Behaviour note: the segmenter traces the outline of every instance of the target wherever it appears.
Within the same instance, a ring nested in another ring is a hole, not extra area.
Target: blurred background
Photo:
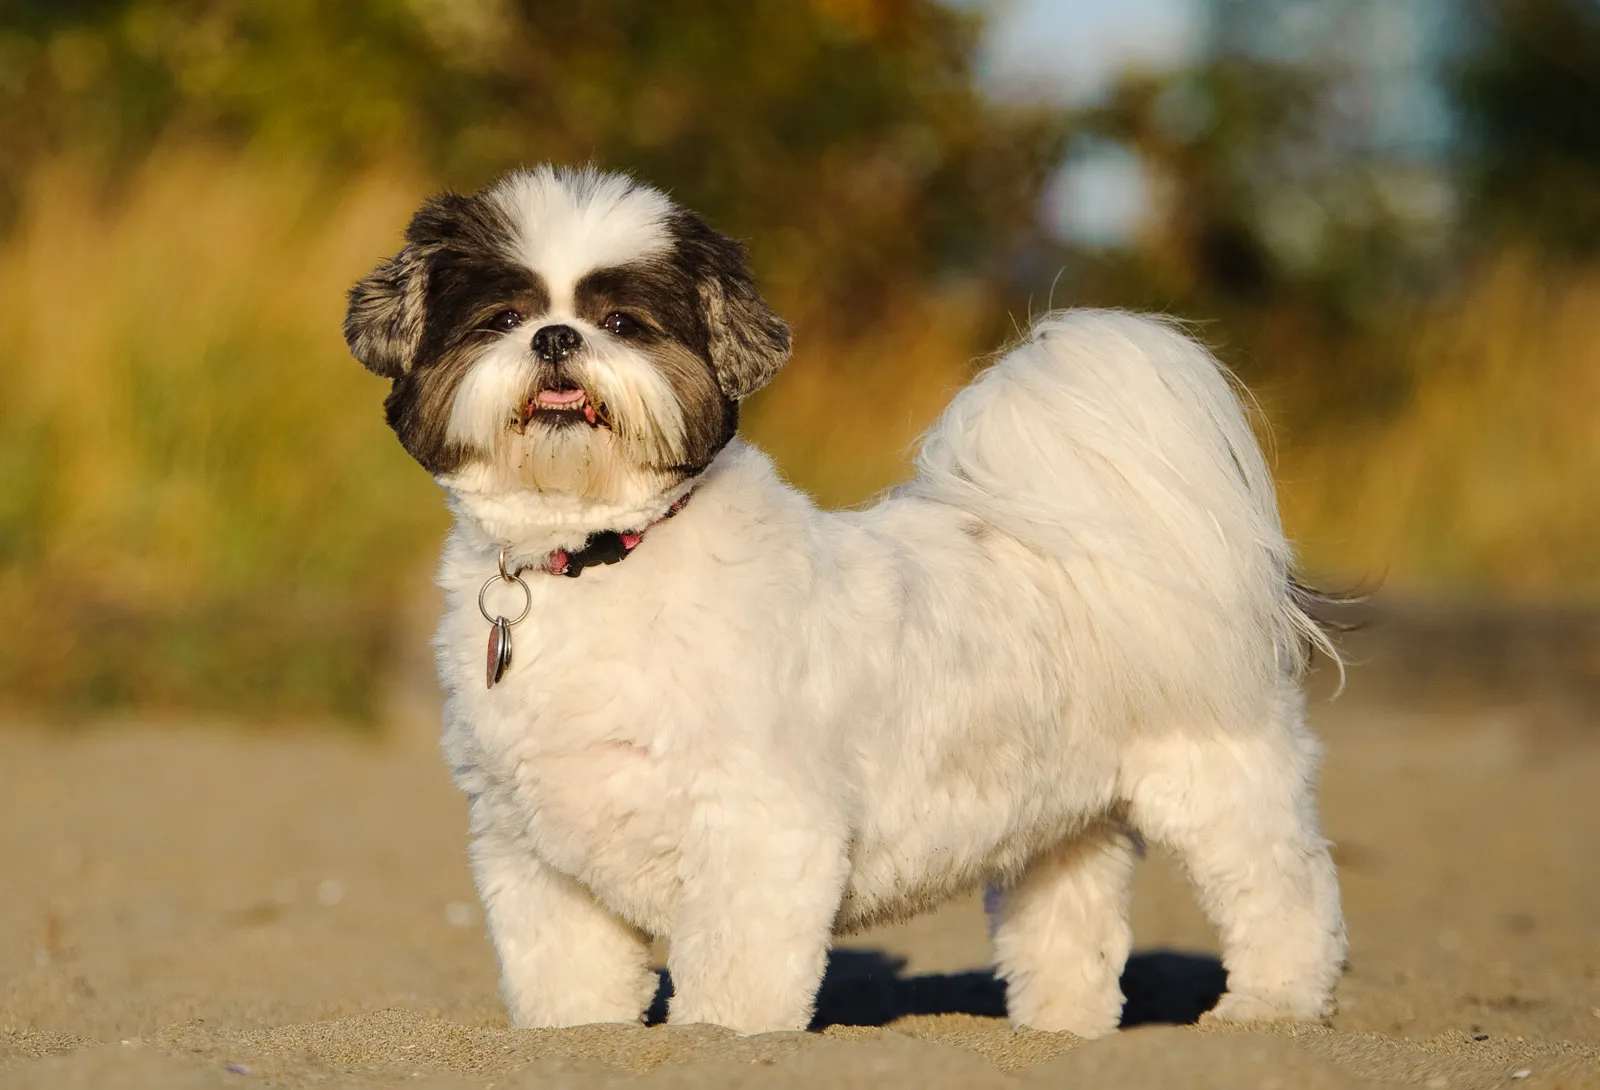
[[[589,161],[638,173],[748,243],[766,294],[797,330],[794,362],[747,410],[745,431],[826,504],[858,503],[907,474],[910,444],[981,360],[1048,307],[1085,304],[1147,307],[1183,316],[1256,393],[1289,527],[1311,576],[1333,586],[1382,579],[1400,676],[1431,669],[1411,651],[1479,648],[1466,672],[1557,673],[1600,689],[1600,635],[1588,604],[1600,595],[1600,2],[1592,0],[622,0],[9,0],[0,19],[0,708],[51,721],[198,714],[261,722],[380,722],[396,686],[427,686],[428,577],[447,518],[438,492],[382,424],[384,384],[348,357],[339,332],[346,287],[397,246],[410,211],[431,190],[475,188],[517,163]]]

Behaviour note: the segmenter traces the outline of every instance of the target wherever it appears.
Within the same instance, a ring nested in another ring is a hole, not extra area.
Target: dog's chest
[[[669,909],[676,886],[676,848],[683,830],[682,778],[673,776],[663,755],[652,703],[660,698],[636,664],[641,652],[627,632],[615,627],[608,638],[598,638],[594,625],[570,629],[534,614],[514,628],[511,664],[494,688],[485,685],[484,652],[490,626],[479,618],[447,615],[441,627],[438,650],[441,679],[451,696],[448,730],[463,736],[452,748],[474,767],[464,776],[458,760],[457,779],[478,783],[497,823],[511,823],[506,833],[526,842],[544,863],[581,880],[619,913],[647,927]]]

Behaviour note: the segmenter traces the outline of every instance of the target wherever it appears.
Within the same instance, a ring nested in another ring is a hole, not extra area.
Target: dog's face
[[[544,167],[515,173],[470,198],[449,193],[428,200],[412,220],[402,251],[352,288],[344,331],[354,357],[394,383],[386,404],[388,421],[407,450],[436,477],[470,481],[480,491],[534,490],[603,503],[637,501],[702,470],[735,433],[738,401],[769,381],[789,355],[789,328],[762,302],[740,247],[655,190],[619,175]]]

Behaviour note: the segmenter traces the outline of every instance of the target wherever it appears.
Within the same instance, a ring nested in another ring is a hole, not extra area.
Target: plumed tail
[[[1283,534],[1272,478],[1232,378],[1207,350],[1168,320],[1113,311],[1079,310],[1053,313],[1036,322],[1029,335],[957,396],[924,441],[912,493],[962,508],[1059,564],[1070,583],[1086,646],[1098,647],[1102,668],[1124,686],[1157,686],[1168,700],[1215,702],[1231,694],[1252,704],[1306,667],[1309,644],[1340,660],[1331,640],[1306,608],[1312,600],[1292,575],[1293,553]],[[1250,714],[1242,708],[1211,708],[1218,715]]]
[[[1312,587],[1291,576],[1289,590],[1293,620],[1309,652],[1320,653],[1332,663],[1338,672],[1339,681],[1334,693],[1335,698],[1342,693],[1347,680],[1346,662],[1331,633],[1344,634],[1361,630],[1364,626],[1363,621],[1340,619],[1337,614],[1370,601],[1373,594],[1368,590],[1331,591]]]

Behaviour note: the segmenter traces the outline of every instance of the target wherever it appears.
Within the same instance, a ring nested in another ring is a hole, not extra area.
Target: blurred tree
[[[133,159],[163,133],[195,134],[343,166],[396,155],[412,156],[449,184],[474,187],[510,165],[540,160],[587,161],[639,172],[735,233],[762,239],[758,258],[777,289],[824,305],[836,320],[865,320],[887,303],[886,289],[953,275],[989,279],[1034,229],[1035,194],[1063,144],[1059,119],[1047,111],[1002,107],[981,97],[970,77],[981,17],[931,0],[674,0],[670,2],[523,0],[274,0],[18,0],[0,21],[0,142],[14,151],[4,169],[12,185],[41,154],[90,149],[112,161]]]
[[[1119,81],[1104,101],[1075,118],[1075,130],[1135,151],[1151,180],[1151,206],[1133,246],[1101,250],[1066,247],[1035,259],[1039,270],[1068,269],[1054,291],[1065,298],[1203,316],[1213,324],[1208,336],[1229,346],[1230,360],[1251,383],[1276,394],[1283,414],[1295,425],[1348,412],[1384,411],[1405,390],[1398,363],[1380,353],[1345,350],[1361,341],[1387,306],[1434,274],[1438,249],[1428,247],[1391,198],[1410,170],[1374,155],[1329,157],[1322,146],[1326,77],[1314,69],[1225,53],[1205,58],[1188,70],[1159,75],[1133,74]]]
[[[1128,73],[1072,121],[1073,133],[1130,150],[1142,162],[1150,193],[1148,213],[1133,245],[1103,249],[1067,246],[1034,260],[1043,277],[1062,264],[1069,270],[1056,290],[1070,298],[1135,305],[1205,316],[1235,365],[1254,383],[1271,392],[1291,426],[1390,412],[1404,401],[1410,382],[1406,363],[1374,345],[1372,333],[1400,307],[1436,296],[1451,280],[1461,248],[1447,149],[1451,131],[1431,71],[1453,46],[1426,33],[1452,13],[1435,1],[1394,5],[1375,0],[1316,6],[1285,0],[1212,0],[1208,46],[1189,68],[1162,73]],[[1421,114],[1409,121],[1388,116],[1391,105]],[[1387,44],[1385,34],[1410,44]]]
[[[909,440],[1016,314],[1058,304],[1141,306],[1208,320],[1203,333],[1264,397],[1289,450],[1329,482],[1285,494],[1346,496],[1300,513],[1339,541],[1365,517],[1371,542],[1411,534],[1415,571],[1512,572],[1593,572],[1592,531],[1560,486],[1598,478],[1588,365],[1596,274],[1552,266],[1538,246],[1592,256],[1600,247],[1600,4],[1595,0],[1483,0],[1485,15],[1446,86],[1464,122],[1460,157],[1395,139],[1392,89],[1423,86],[1464,9],[1452,0],[1211,0],[1215,32],[1187,71],[1125,74],[1096,104],[1075,113],[987,100],[972,79],[985,8],[925,0],[11,0],[0,9],[0,514],[0,700],[74,707],[228,707],[259,715],[321,707],[370,716],[408,589],[434,544],[438,503],[383,430],[372,378],[348,362],[338,331],[342,289],[393,241],[424,184],[473,188],[515,164],[554,159],[635,171],[750,242],[765,289],[802,330],[796,362],[744,419],[798,480],[835,503],[863,498],[904,471]],[[1044,236],[1038,197],[1079,134],[1133,164],[1148,195],[1141,232],[1126,246]],[[1488,504],[1478,483],[1495,465],[1502,502]],[[1369,509],[1377,477],[1393,484],[1376,516]],[[1531,240],[1532,256],[1507,266],[1503,252]]]
[[[516,164],[555,159],[634,171],[750,242],[764,288],[802,331],[796,360],[772,395],[797,426],[762,433],[815,486],[824,448],[854,474],[835,493],[858,499],[900,472],[912,433],[938,408],[945,375],[957,380],[1003,317],[1001,275],[1036,232],[1035,195],[1065,143],[1058,112],[990,103],[971,78],[982,13],[925,0],[13,0],[0,6],[0,188],[11,207],[0,223],[0,615],[0,701],[97,712],[123,707],[228,708],[261,718],[327,708],[357,719],[374,715],[393,645],[443,517],[429,484],[384,435],[376,381],[349,361],[338,332],[343,289],[395,241],[423,185],[474,188]],[[853,382],[854,401],[837,397],[841,376]],[[760,430],[761,402],[745,418]]]
[[[1465,57],[1451,73],[1467,136],[1462,186],[1474,228],[1526,237],[1543,248],[1580,258],[1600,254],[1600,4],[1593,0],[1481,0],[1479,28]]]
[[[1284,0],[1212,0],[1208,49],[1188,71],[1126,75],[1082,121],[1083,130],[1135,150],[1154,178],[1155,205],[1140,243],[1140,274],[1168,298],[1260,309],[1287,304],[1315,309],[1335,330],[1363,327],[1395,294],[1428,283],[1450,246],[1453,207],[1442,149],[1449,132],[1446,120],[1432,116],[1442,105],[1428,72],[1446,48],[1424,34],[1442,17],[1436,2],[1397,6],[1370,0],[1311,8]],[[1411,45],[1383,47],[1384,35],[1408,39]],[[1390,106],[1421,117],[1397,120],[1385,111]]]

